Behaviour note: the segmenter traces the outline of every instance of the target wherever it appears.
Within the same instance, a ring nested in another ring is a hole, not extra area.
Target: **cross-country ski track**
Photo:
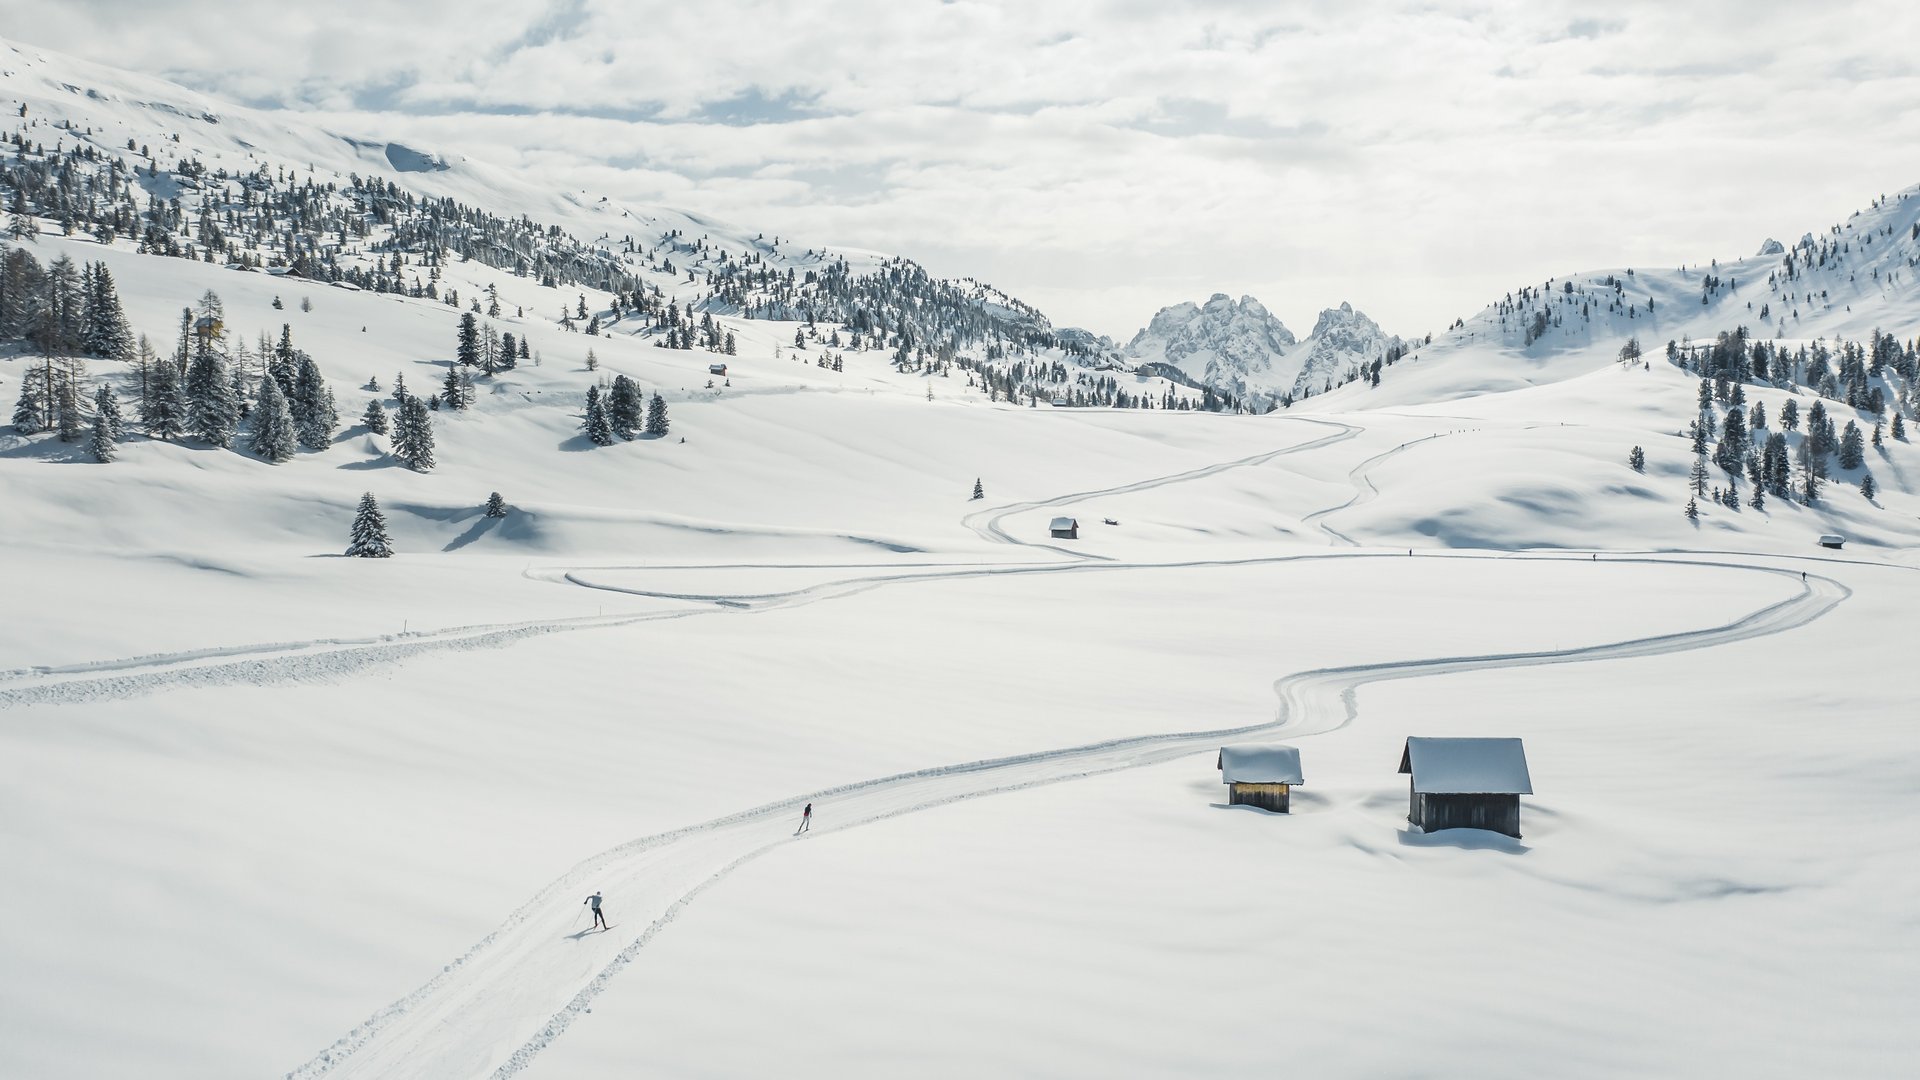
[[[1714,647],[1803,627],[1844,601],[1851,590],[1827,576],[1807,576],[1797,594],[1720,625],[1573,648],[1376,662],[1295,672],[1277,679],[1275,719],[1252,726],[1140,736],[1028,754],[929,768],[811,792],[620,845],[587,859],[537,893],[493,931],[422,986],[382,1009],[287,1075],[291,1077],[505,1077],[522,1070],[592,1004],[594,997],[695,897],[742,865],[789,841],[803,803],[819,803],[816,830],[827,833],[968,799],[1159,763],[1214,748],[1226,738],[1283,736],[1295,740],[1343,727],[1357,717],[1357,689],[1372,682],[1507,668],[1643,657]],[[559,583],[694,605],[681,609],[453,628],[421,633],[231,647],[0,673],[0,708],[37,703],[62,704],[155,692],[170,687],[330,678],[439,649],[503,647],[534,635],[714,614],[744,614],[836,599],[882,587],[1011,574],[1105,573],[1405,556],[1363,551],[1171,562],[1125,562],[1021,540],[1002,529],[1001,520],[1013,514],[1192,480],[1345,441],[1364,429],[1342,424],[1336,432],[1290,447],[1144,481],[974,512],[962,523],[985,539],[1075,557],[1067,562],[902,566],[779,592],[727,594],[653,591],[593,581],[594,572],[647,567],[599,567],[528,572]],[[1709,566],[1796,579],[1800,571],[1691,553],[1648,553],[1607,561]],[[589,887],[603,892],[622,933],[582,934],[580,898]],[[1311,522],[1367,499],[1370,466],[1425,439],[1371,457],[1349,471],[1354,497],[1307,517]],[[1589,562],[1586,553],[1449,552],[1425,557]]]

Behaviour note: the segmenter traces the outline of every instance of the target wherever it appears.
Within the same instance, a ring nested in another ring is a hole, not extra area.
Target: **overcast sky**
[[[331,125],[518,167],[555,185],[704,212],[794,238],[902,253],[945,275],[982,277],[1039,306],[1061,324],[1080,324],[1124,340],[1161,306],[1218,292],[1256,295],[1302,335],[1320,309],[1347,299],[1399,334],[1436,330],[1512,287],[1571,270],[1748,256],[1769,235],[1791,240],[1920,177],[1920,4],[1905,3],[1530,3],[954,2],[878,0],[834,4],[487,0],[285,4],[132,0],[0,0],[0,35],[165,77],[249,104],[312,112]]]

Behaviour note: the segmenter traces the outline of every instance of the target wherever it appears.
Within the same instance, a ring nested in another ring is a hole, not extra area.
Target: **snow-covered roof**
[[[1057,517],[1051,520],[1050,529],[1055,530],[1065,530],[1077,527],[1077,520],[1071,517]]]
[[[1399,772],[1412,774],[1414,792],[1433,794],[1533,794],[1521,738],[1466,738],[1408,737]]]
[[[1303,784],[1299,751],[1296,747],[1281,745],[1238,745],[1221,747],[1217,766],[1221,769],[1223,783],[1274,783]]]

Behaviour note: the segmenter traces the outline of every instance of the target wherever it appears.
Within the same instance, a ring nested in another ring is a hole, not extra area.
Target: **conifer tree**
[[[186,432],[188,409],[176,368],[170,360],[157,360],[150,373],[148,400],[141,417],[143,427],[149,437],[161,440],[176,440]]]
[[[668,434],[670,426],[667,404],[657,391],[649,399],[645,432],[650,437],[663,437]]]
[[[363,493],[351,530],[350,542],[345,554],[351,557],[374,558],[386,558],[392,555],[391,543],[384,517],[372,492]]]
[[[1643,448],[1636,445],[1629,452],[1629,465],[1635,472],[1644,472],[1645,461]]]
[[[293,393],[288,396],[288,403],[300,444],[312,450],[321,451],[329,448],[339,423],[335,399],[316,362],[304,352],[299,352]]]
[[[1863,436],[1856,422],[1850,420],[1846,425],[1840,441],[1838,452],[1839,464],[1842,469],[1852,469],[1861,467],[1864,462],[1864,447]]]
[[[976,500],[984,499],[984,490],[982,480],[976,477],[976,482],[973,488],[971,499]]]
[[[389,424],[387,414],[378,399],[370,400],[361,421],[372,434],[386,435],[389,431]]]
[[[296,453],[295,422],[290,412],[288,403],[276,380],[267,378],[262,380],[260,397],[252,418],[252,430],[250,448],[268,462],[276,464],[290,460]]]
[[[474,314],[470,312],[462,314],[458,330],[455,365],[477,366],[481,363],[479,325]]]
[[[1690,495],[1689,501],[1685,509],[1685,515],[1691,521],[1697,521],[1699,514],[1699,510],[1696,498]]]
[[[615,376],[606,404],[608,421],[613,431],[624,439],[633,439],[638,435],[642,425],[643,400],[637,386],[628,376],[622,374]]]
[[[450,365],[442,389],[441,400],[448,406],[455,409],[466,409],[470,403],[469,389],[471,384],[466,380],[463,366],[457,363]]]
[[[109,385],[102,383],[98,388],[94,396],[94,405],[96,418],[105,420],[110,437],[117,442],[124,437],[125,426],[117,399]]]
[[[57,435],[61,442],[74,442],[81,437],[84,427],[84,423],[79,392],[72,372],[57,372],[49,375],[53,386],[54,420]]]
[[[111,463],[117,456],[117,448],[113,432],[113,427],[105,415],[97,413],[94,422],[89,447],[96,461],[100,463]]]
[[[508,509],[500,493],[496,491],[491,493],[485,505],[484,516],[488,518],[503,518],[507,516]]]
[[[1890,428],[1891,437],[1898,441],[1904,441],[1906,437],[1906,429],[1901,415],[1897,411],[1892,418]]]
[[[52,424],[53,404],[47,381],[47,368],[34,364],[24,371],[20,380],[21,388],[11,422],[19,434],[32,435],[47,430]]]
[[[423,472],[430,471],[434,466],[434,440],[430,416],[422,398],[409,394],[400,404],[395,420],[392,442],[392,454],[415,471]]]
[[[615,440],[615,435],[608,419],[606,409],[597,384],[590,387],[586,399],[585,414],[582,429],[591,443],[601,446],[611,445]]]
[[[1705,495],[1709,478],[1709,474],[1704,457],[1696,457],[1690,473],[1690,488],[1695,495]]]
[[[231,446],[238,423],[239,410],[224,358],[203,338],[196,349],[187,373],[186,394],[188,407],[187,426],[190,432],[216,447],[225,448]]]
[[[84,349],[93,355],[110,359],[128,359],[133,355],[134,341],[106,263],[91,263],[85,272],[83,327]]]
[[[1877,489],[1872,475],[1869,470],[1863,475],[1860,485],[1860,495],[1870,502],[1876,497]]]

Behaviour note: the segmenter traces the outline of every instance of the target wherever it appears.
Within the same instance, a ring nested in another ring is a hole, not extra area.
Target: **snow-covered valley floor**
[[[1250,453],[1063,496],[1134,500],[1115,535],[1080,547],[1036,537],[1049,500],[954,506],[952,550],[926,542],[883,561],[632,562],[420,555],[246,573],[249,563],[175,571],[247,597],[229,637],[185,611],[187,629],[140,631],[169,649],[102,651],[124,633],[75,618],[52,640],[9,639],[0,686],[5,813],[6,1071],[23,1075],[249,1076],[734,1075],[775,1067],[803,1075],[1187,1075],[1287,1045],[1292,1060],[1338,1076],[1692,1073],[1734,1060],[1746,1073],[1897,1075],[1899,1015],[1915,1000],[1915,934],[1902,899],[1920,880],[1901,634],[1915,571],[1882,557],[1351,549],[1317,527],[1382,497],[1368,466],[1414,442],[1396,419],[1346,418],[1333,440],[1322,425],[1270,419]],[[1527,738],[1537,784],[1522,841],[1408,830],[1397,745],[1408,734],[1516,734]],[[1235,728],[1301,745],[1309,777],[1289,818],[1225,807],[1210,753]],[[1286,492],[1280,544],[1135,534],[1126,521],[1216,520],[1264,492]],[[25,588],[114,570],[97,555],[44,552],[16,569]],[[582,896],[604,891],[614,929],[583,937]],[[811,835],[793,835],[805,801],[819,813]],[[408,610],[428,625],[380,627]]]

